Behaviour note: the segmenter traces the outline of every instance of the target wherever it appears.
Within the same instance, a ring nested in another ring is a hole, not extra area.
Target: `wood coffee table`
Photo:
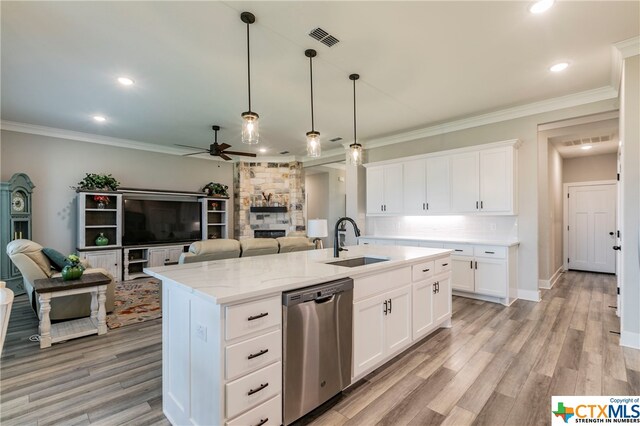
[[[107,333],[105,304],[106,300],[106,286],[111,282],[110,278],[101,273],[88,273],[75,280],[64,281],[61,277],[41,279],[34,280],[34,288],[38,295],[40,307],[40,348],[46,348],[57,342],[93,334],[103,335]],[[51,324],[49,313],[51,309],[50,302],[52,298],[80,294],[91,293],[91,317],[82,318]]]

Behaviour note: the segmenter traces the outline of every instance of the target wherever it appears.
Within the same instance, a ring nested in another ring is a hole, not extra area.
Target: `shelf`
[[[209,210],[206,212],[211,213],[224,213],[227,211],[225,210]]]
[[[106,249],[121,248],[121,246],[115,245],[106,245],[102,246],[92,245],[87,245],[82,249],[78,249],[78,251],[98,250],[102,249]]]
[[[139,263],[146,263],[149,261],[146,259],[136,259],[132,260],[130,260],[126,261],[130,264]]]
[[[86,208],[85,211],[90,211],[107,212],[116,212],[119,210],[115,209],[109,209],[103,208],[105,209],[91,208]]]
[[[117,225],[86,225],[85,228],[90,229],[107,228],[117,228]]]
[[[254,206],[250,207],[250,212],[255,213],[285,213],[287,212],[287,208],[286,206],[278,207],[252,207]]]
[[[209,223],[208,226],[224,226],[227,224],[225,223]]]

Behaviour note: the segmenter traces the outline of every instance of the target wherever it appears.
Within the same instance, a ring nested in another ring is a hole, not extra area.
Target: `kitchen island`
[[[451,325],[450,250],[415,247],[395,247],[368,245],[348,247],[348,251],[341,253],[340,260],[366,256],[385,260],[380,262],[352,267],[327,264],[337,260],[330,249],[231,259],[144,269],[146,273],[162,280],[163,310],[163,411],[172,424],[282,424],[282,292],[349,277],[353,279],[353,341],[352,384],[439,327]],[[386,311],[387,303],[394,309]]]

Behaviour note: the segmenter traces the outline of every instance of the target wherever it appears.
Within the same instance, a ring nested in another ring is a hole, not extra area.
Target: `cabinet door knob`
[[[614,249],[612,250],[621,251],[621,246],[613,246],[612,248]]]

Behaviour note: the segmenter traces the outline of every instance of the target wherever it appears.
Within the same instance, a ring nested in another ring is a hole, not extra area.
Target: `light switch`
[[[204,341],[205,343],[207,340],[207,327],[201,324],[196,324],[196,337]]]

